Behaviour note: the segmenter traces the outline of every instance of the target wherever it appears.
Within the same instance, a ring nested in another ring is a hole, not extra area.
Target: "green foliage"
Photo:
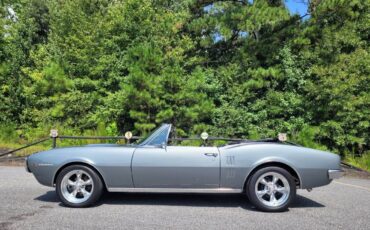
[[[327,150],[327,148],[319,143],[318,142],[317,138],[319,130],[319,128],[317,127],[304,126],[296,136],[292,136],[292,139],[298,143],[306,147],[314,148],[316,149]]]
[[[250,1],[180,1],[92,0],[70,1],[36,0],[2,1],[0,14],[0,142],[21,144],[45,136],[53,126],[68,135],[119,135],[130,129],[136,135],[144,135],[161,123],[173,123],[176,127],[175,135],[179,137],[195,136],[206,130],[212,136],[221,136],[256,139],[275,136],[280,132],[287,132],[292,139],[305,146],[333,151],[355,162],[365,162],[369,155],[370,99],[369,1],[353,0],[310,1],[310,16],[303,21],[296,15],[290,14],[283,1],[260,0]],[[78,141],[62,140],[61,145],[92,143],[97,141]],[[202,143],[187,141],[184,145]],[[353,159],[352,155],[364,155]],[[365,168],[366,163],[357,163]]]
[[[15,141],[17,139],[16,126],[17,125],[9,123],[7,124],[0,124],[0,141],[3,142],[7,143]]]
[[[366,154],[365,152],[362,156],[358,157],[350,156],[346,156],[345,161],[357,167],[364,169],[368,171],[370,171],[370,154],[368,151]]]

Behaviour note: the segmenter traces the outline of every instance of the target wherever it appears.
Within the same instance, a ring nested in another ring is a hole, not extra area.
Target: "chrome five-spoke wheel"
[[[56,190],[57,194],[62,202],[67,206],[72,207],[85,207],[93,205],[100,197],[103,191],[103,183],[101,178],[95,170],[91,168],[84,165],[72,165],[66,167],[58,174],[56,182]]]
[[[294,198],[296,194],[296,187],[294,177],[286,170],[282,168],[273,166],[269,166],[258,170],[252,174],[248,181],[246,190],[250,201],[259,209],[263,211],[283,211],[287,209]]]
[[[65,175],[62,180],[61,189],[62,194],[65,199],[72,203],[81,203],[89,199],[92,193],[94,188],[94,184],[92,179],[91,178],[90,174],[85,171],[81,170],[72,170]]]
[[[282,175],[278,173],[274,172],[268,172],[259,177],[255,186],[255,190],[257,197],[261,202],[267,206],[276,207],[281,205],[285,203],[289,196],[290,191],[290,187],[288,182],[286,178]]]

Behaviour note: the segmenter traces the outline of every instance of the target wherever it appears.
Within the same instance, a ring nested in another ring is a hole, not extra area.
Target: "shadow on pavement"
[[[55,203],[60,202],[55,191],[49,191],[44,194],[40,196],[35,198],[34,200],[36,200],[46,202],[51,202]]]
[[[294,202],[292,203],[291,208],[309,208],[307,207],[314,208],[320,208],[325,207],[324,205],[315,201],[300,195],[296,195],[296,198]]]
[[[104,195],[104,196],[100,203],[104,204],[119,205],[157,205],[180,206],[205,207],[241,207],[252,211],[253,207],[247,200],[244,195],[237,195],[233,194],[229,195],[205,194],[167,194],[133,193],[109,193]]]
[[[139,193],[108,193],[106,192],[96,206],[105,205],[157,205],[180,206],[205,207],[240,207],[247,210],[255,210],[253,206],[249,203],[247,198],[241,194],[222,195],[214,194],[161,194]],[[291,208],[316,208],[325,207],[324,205],[305,197],[297,195],[295,200],[291,206]],[[49,191],[46,193],[34,199],[45,202],[60,202],[55,191]]]

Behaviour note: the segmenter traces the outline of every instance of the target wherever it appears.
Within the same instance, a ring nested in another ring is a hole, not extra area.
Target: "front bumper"
[[[28,166],[28,157],[26,157],[25,160],[25,170],[30,173],[31,173],[31,172]]]
[[[343,176],[343,170],[328,170],[328,176],[330,180],[337,179]]]

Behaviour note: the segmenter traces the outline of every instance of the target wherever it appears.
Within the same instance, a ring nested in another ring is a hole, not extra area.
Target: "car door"
[[[178,146],[142,146],[135,150],[132,161],[132,170],[133,180],[135,188],[190,188],[201,189],[205,188],[210,189],[215,188],[219,188],[220,172],[220,155],[217,147],[200,147]]]

